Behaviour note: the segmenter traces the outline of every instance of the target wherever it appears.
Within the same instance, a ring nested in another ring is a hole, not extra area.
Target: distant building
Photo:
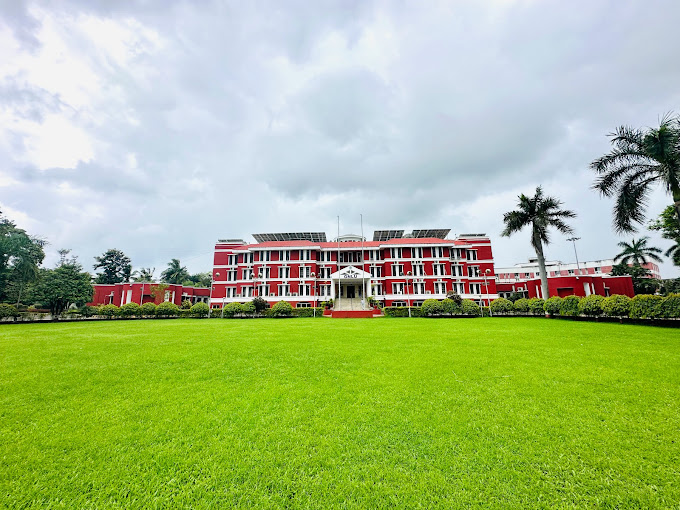
[[[94,306],[112,304],[119,306],[133,302],[139,304],[150,302],[160,303],[165,300],[180,305],[187,299],[193,304],[200,302],[209,303],[210,288],[192,287],[185,287],[181,285],[163,284],[168,285],[162,296],[156,296],[152,294],[154,287],[162,284],[145,282],[135,282],[133,283],[101,284],[94,284],[95,291],[92,302],[87,304]]]
[[[280,300],[288,301],[295,307],[308,307],[333,298],[336,308],[357,309],[364,298],[370,296],[386,306],[419,305],[427,298],[444,299],[451,290],[466,298],[485,303],[497,297],[491,241],[485,234],[464,234],[448,240],[449,229],[415,230],[406,236],[403,230],[375,231],[371,242],[356,235],[344,235],[328,242],[324,232],[255,234],[255,243],[247,243],[239,239],[220,239],[215,246],[211,306],[218,307],[231,302],[245,302],[259,295],[271,305]]]
[[[611,258],[602,260],[579,262],[578,267],[576,263],[563,263],[560,261],[546,261],[546,270],[549,277],[562,276],[603,275],[608,275],[616,263]],[[530,258],[528,262],[516,264],[510,267],[500,267],[495,270],[500,281],[505,281],[538,277],[538,263],[536,258]],[[650,277],[660,279],[659,266],[651,261],[642,266],[650,271]]]

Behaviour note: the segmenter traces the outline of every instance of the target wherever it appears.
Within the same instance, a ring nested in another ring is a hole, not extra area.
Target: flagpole
[[[360,214],[361,234],[362,243],[361,248],[361,255],[362,263],[361,267],[362,271],[362,310],[366,309],[365,308],[366,298],[366,293],[365,278],[364,273],[365,273],[364,250],[364,244],[363,221],[363,214]]]
[[[339,214],[337,217],[337,269],[339,275],[340,267],[340,223]],[[341,286],[339,278],[338,279],[338,293],[336,297],[339,302],[341,291]]]

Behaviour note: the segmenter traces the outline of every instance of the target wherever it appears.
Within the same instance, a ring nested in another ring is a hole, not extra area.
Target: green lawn
[[[448,320],[408,319],[180,320],[18,325],[0,326],[0,507],[132,508],[177,507],[213,508],[540,507],[678,508],[680,504],[680,330],[635,326],[523,318]]]

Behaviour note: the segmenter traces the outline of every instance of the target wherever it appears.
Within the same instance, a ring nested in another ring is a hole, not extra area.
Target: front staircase
[[[376,313],[373,309],[367,306],[367,309],[362,309],[360,298],[340,298],[334,302],[334,306],[331,315],[334,318],[371,318],[375,315],[380,315],[380,313]]]

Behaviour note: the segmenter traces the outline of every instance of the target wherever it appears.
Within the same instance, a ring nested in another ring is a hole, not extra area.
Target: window
[[[413,286],[413,294],[425,294],[425,284],[423,283],[414,283]]]
[[[254,261],[254,254],[255,253],[251,252],[243,255],[243,262],[248,264],[252,264]]]
[[[331,296],[331,286],[329,285],[319,285],[319,295],[322,296]]]
[[[569,269],[568,272],[569,275],[574,275],[574,271],[573,269]]]
[[[467,260],[478,260],[477,250],[467,250]]]
[[[298,304],[297,302],[296,308],[307,308],[311,307],[311,304],[308,302],[299,302]]]
[[[248,297],[253,297],[253,287],[243,287],[242,290],[242,296],[245,297],[250,298]]]
[[[309,250],[300,250],[299,253],[299,259],[302,260],[311,260],[311,251]]]
[[[270,278],[270,267],[262,267],[261,269],[260,267],[259,273],[261,278],[268,279]]]
[[[457,276],[462,277],[463,275],[463,266],[461,265],[456,264],[451,266],[451,275],[453,276]]]
[[[381,273],[382,268],[379,266],[371,266],[370,269],[370,273],[372,277],[378,278],[382,276]]]
[[[251,268],[247,268],[243,269],[243,279],[246,280],[251,280],[253,275],[253,269]]]
[[[406,301],[393,301],[392,304],[393,307],[406,307],[407,305]]]
[[[228,287],[226,290],[226,297],[229,298],[235,298],[236,296],[236,288],[234,287]]]
[[[519,273],[514,273],[514,277],[515,279],[519,279]]]
[[[369,260],[381,260],[383,259],[381,250],[368,250]]]
[[[413,258],[416,259],[422,259],[423,257],[423,248],[421,247],[417,247],[413,248]]]
[[[403,265],[399,264],[393,264],[392,267],[392,276],[403,276]]]
[[[269,294],[269,290],[268,285],[264,284],[262,285],[260,285],[257,287],[259,296],[268,296]]]
[[[286,267],[279,267],[278,270],[278,278],[282,278],[286,279],[290,277],[290,267],[284,266]]]
[[[471,277],[479,277],[480,275],[480,270],[479,266],[468,266],[468,276]]]
[[[404,294],[404,283],[393,283],[392,286],[392,290],[393,294]]]
[[[329,251],[321,251],[319,254],[319,261],[323,261],[330,262],[331,260],[331,252]]]
[[[300,266],[299,271],[299,277],[302,278],[310,278],[311,272],[311,267],[309,266]]]
[[[433,264],[433,275],[438,276],[442,276],[446,275],[445,268],[445,264]]]
[[[376,296],[382,296],[383,294],[383,285],[380,283],[373,285],[373,295]]]
[[[400,248],[390,248],[390,255],[392,259],[401,258],[402,256],[402,249]]]
[[[236,281],[237,277],[237,271],[235,270],[230,270],[228,271],[227,272],[227,281]]]
[[[465,250],[463,249],[457,248],[451,250],[451,258],[453,259],[460,260],[464,258],[465,258]]]
[[[311,286],[307,284],[303,285],[299,285],[299,295],[302,296],[311,296]]]
[[[237,261],[238,257],[237,255],[229,255],[228,258],[228,265],[232,266],[233,265],[237,265]]]
[[[440,246],[434,246],[436,247],[432,247],[432,253],[434,258],[443,258],[444,256],[444,248]]]
[[[413,275],[416,276],[425,276],[424,265],[422,264],[414,264],[412,265],[413,271]]]
[[[597,266],[594,269],[594,270],[596,273],[600,273],[601,271],[601,267]]]
[[[287,284],[280,284],[282,285],[278,285],[278,292],[280,296],[289,296],[290,294],[290,286]]]
[[[462,283],[452,283],[452,290],[457,293],[460,294],[464,294],[464,284]]]
[[[434,285],[434,293],[437,294],[446,294],[446,282],[435,282]]]
[[[481,294],[481,284],[476,283],[473,283],[469,284],[471,294]]]
[[[279,253],[279,260],[282,261],[289,261],[290,259],[290,250],[280,250]]]
[[[267,250],[261,252],[261,261],[270,261],[271,259],[271,251]]]

